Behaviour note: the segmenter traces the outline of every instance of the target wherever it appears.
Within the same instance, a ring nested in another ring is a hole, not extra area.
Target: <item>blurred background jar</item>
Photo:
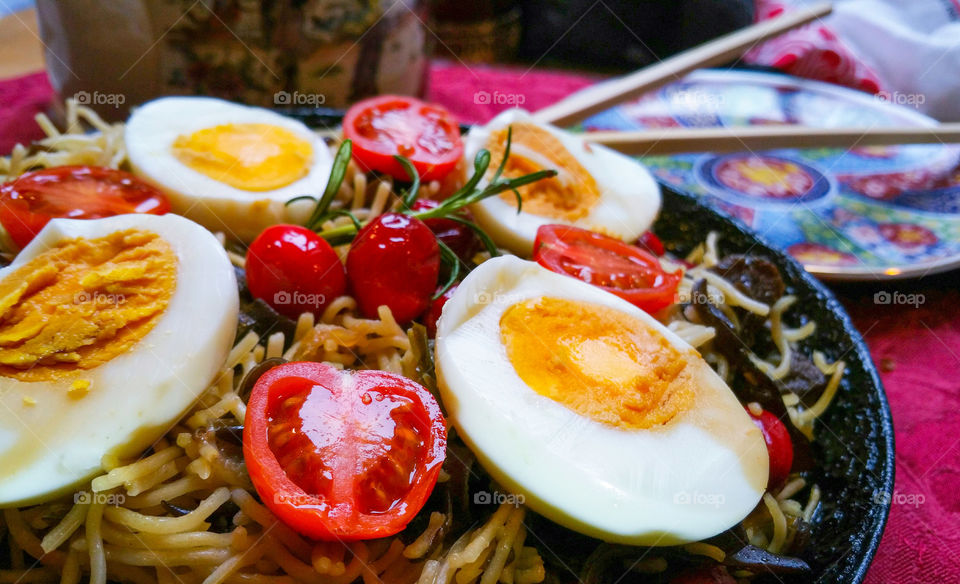
[[[431,36],[424,25],[429,21],[428,0],[115,0],[108,2],[89,0],[36,0],[39,24],[51,84],[62,98],[74,97],[111,119],[124,119],[130,107],[161,95],[209,95],[261,106],[343,107],[368,96],[384,93],[424,96]]]

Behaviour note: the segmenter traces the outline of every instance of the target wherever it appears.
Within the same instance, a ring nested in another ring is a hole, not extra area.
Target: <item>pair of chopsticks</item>
[[[787,125],[643,130],[639,131],[602,131],[585,134],[586,139],[632,155],[657,155],[690,152],[716,152],[820,147],[847,148],[897,144],[960,143],[960,124],[943,124],[929,127],[879,127],[818,128],[795,125]],[[536,112],[535,117],[540,121],[562,126],[574,124],[594,114],[668,84],[699,68],[719,65],[737,58],[761,42],[828,15],[833,9],[828,2],[752,25],[681,53],[631,74],[584,90]]]

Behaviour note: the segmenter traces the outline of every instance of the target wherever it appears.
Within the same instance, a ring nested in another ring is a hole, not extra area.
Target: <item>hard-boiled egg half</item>
[[[124,135],[130,163],[135,173],[168,194],[174,212],[185,216],[212,230],[246,241],[252,240],[268,225],[284,222],[302,223],[312,206],[306,200],[287,206],[287,202],[300,195],[319,196],[325,188],[332,164],[332,156],[321,138],[301,123],[265,109],[240,105],[214,98],[198,97],[165,97],[138,107],[127,122]]]
[[[181,216],[135,214],[92,220],[53,219],[20,253],[11,265],[0,271],[0,470],[0,507],[42,500],[63,491],[97,473],[105,456],[134,457],[151,445],[190,407],[222,367],[234,339],[238,310],[238,294],[234,272],[221,244],[206,229]]]
[[[495,480],[545,517],[579,532],[608,541],[641,545],[670,545],[704,539],[726,530],[747,516],[763,495],[769,471],[765,440],[735,396],[694,349],[646,313],[614,295],[510,255],[484,262],[463,281],[444,307],[436,338],[437,371],[443,402],[457,430]]]
[[[512,109],[502,113],[485,125],[472,127],[465,141],[465,155],[471,163],[479,150],[486,148],[491,152],[490,176],[503,159],[508,127],[512,129],[510,154],[503,176],[514,177],[544,169],[556,169],[559,175],[519,188],[523,210],[518,214],[515,194],[511,190],[471,206],[477,223],[487,231],[497,244],[523,256],[531,254],[538,227],[545,224],[571,224],[629,241],[634,240],[650,227],[659,212],[661,200],[659,187],[645,167],[628,157],[602,146],[587,144],[581,137],[535,120],[527,111]]]

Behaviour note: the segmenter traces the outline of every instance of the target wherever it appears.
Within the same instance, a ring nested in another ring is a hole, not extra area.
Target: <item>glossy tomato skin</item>
[[[534,245],[533,260],[554,272],[577,278],[623,298],[646,312],[653,313],[675,302],[676,290],[682,276],[681,270],[670,274],[665,271],[656,257],[638,247],[599,233],[567,225],[543,225],[538,230]]]
[[[463,147],[458,124],[452,115],[440,106],[426,103],[411,97],[386,95],[363,100],[353,105],[344,116],[343,125],[344,136],[353,141],[353,158],[364,170],[384,172],[403,182],[411,180],[404,168],[393,156],[398,155],[409,158],[423,181],[441,180],[452,171],[462,157]]]
[[[63,166],[27,172],[0,187],[0,223],[21,250],[52,218],[94,219],[132,213],[164,214],[170,211],[169,201],[162,192],[131,174],[120,170],[93,166]]]
[[[431,302],[430,306],[422,317],[422,322],[426,329],[429,338],[435,338],[437,330],[437,324],[439,319],[442,314],[443,307],[456,291],[458,284],[453,284],[448,290]]]
[[[748,409],[754,424],[761,430],[767,447],[769,458],[769,470],[768,489],[775,488],[783,484],[789,475],[793,462],[793,447],[789,432],[783,422],[770,412],[764,410],[759,417]]]
[[[433,218],[423,220],[438,239],[448,246],[461,259],[466,262],[471,261],[474,255],[480,250],[481,242],[474,231],[462,223],[446,218]],[[428,199],[418,199],[412,206],[413,211],[427,210],[436,208],[441,203]],[[472,219],[464,210],[465,218]]]
[[[386,537],[399,533],[423,507],[435,484],[446,453],[446,426],[438,404],[426,388],[402,376],[374,370],[346,372],[318,362],[292,362],[270,369],[255,383],[247,406],[243,437],[243,452],[249,475],[262,501],[279,519],[298,532],[313,539],[345,541]],[[309,491],[300,485],[310,483]],[[388,418],[394,424],[382,424]]]
[[[281,314],[296,320],[302,312],[311,312],[319,316],[326,304],[346,292],[346,276],[345,269],[334,249],[322,238],[315,233],[301,226],[281,224],[268,227],[251,243],[247,253],[245,265],[248,288],[254,297],[262,299]]]
[[[637,240],[636,245],[649,252],[657,256],[663,256],[665,253],[665,248],[661,240],[652,232],[648,230],[641,235]]]
[[[421,220],[399,213],[386,213],[376,218],[358,233],[349,250],[346,263],[347,275],[351,293],[357,301],[361,314],[369,318],[376,317],[379,306],[386,305],[400,324],[408,323],[426,310],[437,285],[440,263],[439,249],[435,235]]]

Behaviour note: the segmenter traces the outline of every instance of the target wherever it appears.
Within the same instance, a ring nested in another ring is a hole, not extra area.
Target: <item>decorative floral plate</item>
[[[770,151],[717,154],[707,153],[641,157],[664,186],[702,198],[733,215],[803,263],[807,270],[827,280],[859,280],[916,277],[960,266],[960,147],[937,144],[831,149],[786,149]],[[827,84],[762,72],[703,70],[657,91],[587,119],[583,125],[584,130],[725,126],[764,124],[799,124],[819,127],[936,125],[936,121],[915,111],[916,96],[901,94],[871,95]]]

